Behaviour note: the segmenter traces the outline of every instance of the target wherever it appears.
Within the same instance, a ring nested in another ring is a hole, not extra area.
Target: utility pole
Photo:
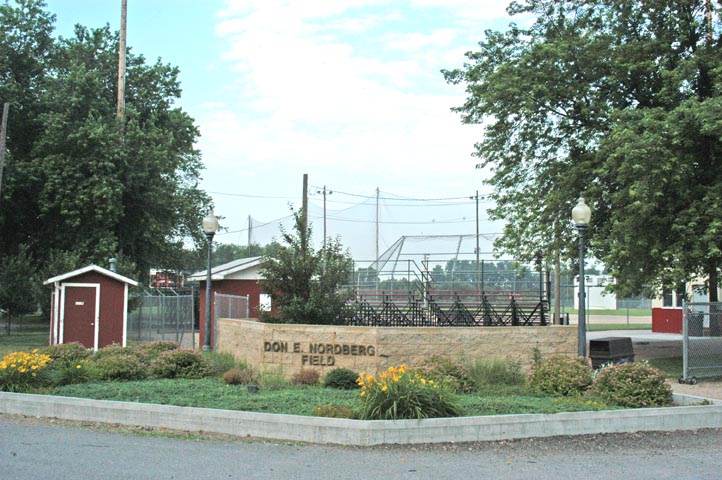
[[[378,271],[379,251],[379,230],[380,210],[380,206],[379,202],[380,198],[380,191],[378,187],[376,189],[376,221],[375,244],[375,256],[377,268]]]
[[[301,233],[301,248],[304,258],[307,251],[307,245],[308,239],[306,235],[308,228],[308,174],[303,174],[302,208],[301,219],[302,226],[303,230]]]
[[[121,0],[121,17],[119,43],[118,83],[117,112],[117,118],[122,121],[124,119],[125,107],[125,88],[126,66],[126,35],[127,13],[127,0]]]
[[[475,199],[476,207],[476,245],[475,249],[476,259],[476,288],[477,292],[480,291],[480,283],[479,285],[480,278],[479,263],[480,259],[479,230],[479,194],[477,189],[475,196],[468,198]]]
[[[252,256],[251,248],[252,234],[252,224],[251,215],[249,215],[248,218],[248,257]]]
[[[5,102],[3,108],[2,121],[0,127],[0,201],[2,198],[2,184],[4,165],[5,161],[6,141],[6,134],[7,122],[9,111],[9,103]]]
[[[326,244],[327,234],[327,224],[326,222],[327,218],[326,211],[327,213],[326,204],[326,199],[327,195],[334,193],[330,190],[327,191],[325,184],[322,190],[317,190],[317,193],[323,193],[323,247],[325,248]]]
[[[554,313],[553,324],[561,324],[561,283],[561,275],[560,271],[561,267],[559,242],[558,225],[558,213],[555,218],[553,227],[554,237]]]

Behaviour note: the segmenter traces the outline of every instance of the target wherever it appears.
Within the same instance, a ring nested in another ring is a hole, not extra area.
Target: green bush
[[[225,372],[223,376],[224,380],[227,384],[236,385],[241,385],[254,384],[257,380],[257,376],[255,370],[249,367],[245,368],[232,368]]]
[[[313,369],[301,369],[301,370],[293,374],[291,379],[291,383],[295,385],[318,385],[320,378],[320,374],[317,370]]]
[[[474,383],[467,368],[461,363],[440,355],[433,355],[423,361],[417,370],[422,376],[428,380],[433,380],[438,383],[444,383],[457,393],[468,393],[474,389]]]
[[[211,375],[211,368],[203,354],[191,350],[181,349],[176,350],[172,350],[161,353],[151,364],[151,372],[153,376],[161,378],[201,378]]]
[[[359,377],[358,373],[346,368],[336,368],[329,371],[324,378],[323,383],[324,387],[345,390],[352,390],[360,387],[356,381]]]
[[[92,355],[92,359],[94,362],[105,358],[119,355],[122,356],[131,356],[136,358],[138,362],[143,363],[146,367],[149,365],[151,356],[150,353],[140,346],[126,347],[114,343],[98,350]]]
[[[101,380],[118,380],[122,381],[139,380],[147,378],[148,374],[148,367],[144,362],[139,360],[138,356],[121,349],[114,349],[112,354],[107,352],[99,356],[100,350],[92,357],[88,365],[92,370],[96,377]]]
[[[404,364],[399,367],[389,367],[388,371],[382,372],[375,376],[362,372],[359,377],[361,404],[358,410],[358,418],[366,420],[381,420],[416,419],[459,416],[461,412],[452,390],[445,384],[425,379],[420,373],[408,369]]]
[[[528,384],[531,389],[538,392],[553,395],[568,396],[581,394],[592,384],[592,370],[587,360],[581,357],[555,356],[546,359],[535,361],[528,379]]]
[[[322,405],[315,408],[313,414],[315,416],[321,417],[338,418],[355,418],[355,414],[352,407],[343,405]]]
[[[92,355],[92,351],[88,349],[81,344],[73,341],[72,343],[60,344],[44,347],[41,352],[51,357],[55,365],[62,363],[68,364],[73,363],[77,365],[77,362],[88,358]]]
[[[226,352],[218,352],[212,351],[210,352],[205,352],[204,355],[209,365],[211,374],[213,376],[221,376],[226,372],[238,366],[238,362],[232,353]]]
[[[636,362],[607,366],[596,372],[593,384],[589,393],[607,402],[621,406],[635,408],[664,406],[671,403],[672,395],[672,389],[666,381],[664,372],[651,366],[646,362]]]
[[[477,359],[468,367],[469,375],[476,387],[492,385],[519,385],[524,383],[524,376],[522,375],[520,362],[507,359],[491,358]]]
[[[140,353],[142,355],[146,355],[152,359],[156,358],[163,352],[175,350],[179,348],[179,343],[172,341],[153,341],[155,342],[142,343],[129,348]]]

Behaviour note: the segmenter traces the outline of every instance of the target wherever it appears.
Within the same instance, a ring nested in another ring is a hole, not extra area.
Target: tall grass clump
[[[506,385],[515,386],[524,384],[525,379],[521,371],[521,365],[519,361],[507,359],[493,358],[485,358],[483,359],[475,359],[468,367],[469,376],[472,380],[473,384],[478,388],[486,386]]]

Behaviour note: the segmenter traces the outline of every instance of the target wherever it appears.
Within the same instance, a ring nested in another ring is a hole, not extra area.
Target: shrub
[[[359,388],[357,381],[359,377],[358,373],[346,368],[336,368],[329,371],[324,378],[323,385],[328,388],[332,388],[344,390],[350,390]]]
[[[447,385],[454,391],[460,393],[469,392],[474,389],[474,384],[467,368],[462,364],[441,355],[433,355],[422,362],[420,367],[417,369],[422,376],[428,380],[433,380],[438,383],[443,383]]]
[[[211,371],[210,367],[207,361],[201,353],[190,350],[180,349],[163,352],[151,363],[151,371],[154,376],[161,378],[201,378],[210,375]]]
[[[224,373],[238,366],[238,363],[232,353],[226,352],[218,352],[212,351],[204,353],[204,355],[209,365],[211,374],[213,376],[219,376],[224,375]]]
[[[607,402],[621,406],[634,408],[663,406],[671,403],[672,393],[670,385],[666,382],[664,373],[645,362],[637,362],[606,366],[596,373],[593,384],[590,390],[591,395],[601,398]]]
[[[375,376],[361,372],[358,382],[361,387],[361,405],[358,411],[359,418],[369,420],[423,419],[421,418],[460,416],[460,411],[452,391],[447,385],[438,383],[433,380],[427,380],[419,373],[408,369],[405,364],[398,367],[389,367],[388,371],[382,372]]]
[[[547,359],[543,359],[534,363],[528,379],[529,387],[535,391],[551,395],[558,395],[565,396],[582,394],[592,383],[592,368],[583,357],[554,356]]]
[[[92,351],[88,349],[78,342],[72,342],[72,343],[52,345],[42,349],[42,353],[49,356],[53,361],[55,365],[62,363],[68,364],[72,363],[77,365],[77,362],[88,358],[92,355]]]
[[[119,356],[130,356],[135,357],[137,361],[143,364],[147,367],[150,362],[150,354],[140,346],[130,347],[123,347],[120,345],[115,343],[97,350],[92,356],[92,360],[95,362],[99,360],[104,359],[107,357]]]
[[[315,408],[313,414],[315,416],[321,417],[338,418],[356,418],[352,407],[343,405],[322,405]]]
[[[138,356],[121,350],[122,351],[114,351],[113,354],[106,354],[96,357],[98,351],[91,359],[87,368],[92,368],[95,375],[99,380],[118,380],[122,381],[139,380],[145,379],[148,375],[148,367],[144,362],[139,360]]]
[[[524,382],[524,378],[521,372],[521,366],[519,361],[507,360],[496,358],[490,358],[486,359],[477,359],[468,367],[469,375],[476,387],[488,385],[518,385]]]
[[[239,368],[232,368],[225,372],[223,376],[224,380],[227,384],[234,385],[243,385],[252,384],[256,382],[256,372],[252,368],[248,367],[243,369]]]
[[[49,355],[39,353],[39,350],[35,349],[31,353],[21,352],[13,352],[4,356],[2,361],[0,361],[0,390],[12,392],[23,392],[42,383],[44,370],[52,360]]]
[[[313,369],[301,369],[301,370],[293,374],[291,378],[291,383],[295,385],[318,385],[320,378],[320,374],[317,370]]]
[[[137,351],[154,359],[162,353],[168,351],[175,350],[179,348],[179,343],[172,341],[153,341],[155,342],[142,343],[130,348],[135,351]]]

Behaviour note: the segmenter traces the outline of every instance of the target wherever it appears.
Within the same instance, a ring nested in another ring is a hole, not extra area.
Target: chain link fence
[[[197,305],[193,294],[185,295],[156,295],[142,294],[132,298],[129,304],[129,308],[127,328],[127,339],[139,342],[147,342],[163,340],[174,341],[184,347],[195,348],[196,314]]]
[[[218,321],[220,318],[241,319],[248,319],[250,314],[249,307],[249,296],[243,296],[224,294],[214,292],[214,321],[213,331],[218,333]],[[217,349],[217,336],[214,336],[213,348]]]
[[[685,303],[683,321],[683,373],[680,382],[696,384],[697,378],[722,376],[722,302],[703,303]]]

